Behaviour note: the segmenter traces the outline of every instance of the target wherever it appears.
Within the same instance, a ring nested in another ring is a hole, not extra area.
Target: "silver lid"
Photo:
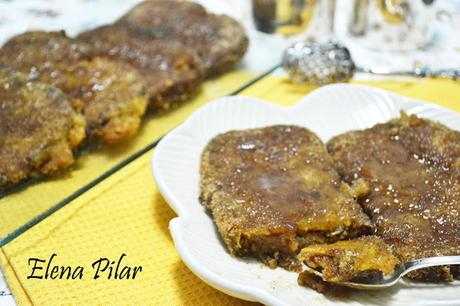
[[[314,43],[303,41],[298,41],[285,50],[282,59],[282,66],[288,73],[295,83],[305,83],[317,85],[322,85],[339,82],[345,82],[352,78],[355,71],[355,66],[348,49],[342,45],[336,42],[320,43]]]

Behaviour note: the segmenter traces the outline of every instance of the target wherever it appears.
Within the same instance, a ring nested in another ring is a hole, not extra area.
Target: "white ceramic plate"
[[[362,129],[398,116],[401,108],[409,113],[440,121],[453,129],[460,130],[460,115],[435,105],[407,98],[388,92],[372,88],[352,85],[332,85],[318,89],[307,96],[293,107],[281,107],[251,97],[226,97],[210,103],[197,110],[189,119],[170,133],[158,144],[153,157],[153,166],[154,178],[161,193],[178,216],[171,221],[169,227],[177,249],[184,262],[199,277],[212,286],[230,295],[245,299],[272,305],[369,305],[460,305],[460,282],[448,285],[424,285],[402,284],[388,290],[362,292],[345,301],[330,299],[308,288],[297,286],[297,274],[280,269],[270,269],[253,260],[241,259],[230,256],[220,239],[213,222],[198,201],[199,189],[199,164],[201,152],[210,139],[220,133],[231,130],[261,127],[276,124],[295,124],[310,129],[325,141],[338,134],[355,129]]]

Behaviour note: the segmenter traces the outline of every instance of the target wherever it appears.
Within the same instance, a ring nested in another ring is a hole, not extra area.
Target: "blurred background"
[[[250,49],[241,65],[248,69],[259,71],[267,69],[280,60],[283,50],[294,41],[301,39],[322,42],[332,40],[340,41],[349,49],[356,64],[361,67],[411,69],[416,65],[426,65],[432,68],[443,68],[460,66],[460,0],[193,0],[203,5],[213,12],[230,15],[243,23],[251,39]],[[72,0],[68,1],[46,0],[0,0],[0,44],[12,36],[32,29],[55,30],[64,29],[71,36],[88,29],[114,21],[141,0]]]

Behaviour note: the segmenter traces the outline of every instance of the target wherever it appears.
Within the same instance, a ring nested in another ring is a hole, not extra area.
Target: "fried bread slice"
[[[460,209],[460,132],[452,130],[439,123],[402,113],[401,117],[365,130],[349,132],[333,138],[327,145],[328,150],[335,160],[338,171],[349,185],[359,186],[356,193],[363,208],[371,218],[376,227],[376,234],[394,249],[395,255],[403,262],[426,257],[445,255],[460,255],[460,224],[458,220]],[[408,275],[413,279],[427,281],[450,281],[459,275],[457,266],[420,269]]]
[[[363,236],[355,239],[340,241],[330,244],[318,244],[307,246],[299,253],[298,258],[304,264],[322,273],[324,280],[333,283],[339,283],[351,281],[358,281],[365,282],[371,279],[380,278],[384,276],[391,275],[399,261],[392,253],[391,249],[380,237],[374,236]],[[303,273],[310,273],[308,270]]]
[[[91,139],[100,139],[109,144],[116,144],[129,138],[136,133],[139,128],[148,103],[144,80],[141,75],[127,64],[123,63],[117,63],[101,57],[96,57],[89,61],[80,61],[62,70],[62,79],[59,86],[72,100],[74,108],[80,111],[84,116],[87,122],[86,132]]]
[[[0,65],[0,190],[13,186],[24,180],[33,176],[52,174],[69,166],[74,163],[73,150],[78,146],[85,136],[85,119],[73,110],[67,97],[59,90],[46,84],[30,79],[27,74],[21,73]]]
[[[229,16],[212,14],[207,12],[204,7],[199,4],[190,2],[169,0],[165,1],[152,0],[140,3],[120,19],[117,23],[139,32],[146,33],[156,39],[163,39],[176,41],[191,49],[195,50],[202,60],[208,76],[219,74],[233,67],[242,57],[245,53],[249,42],[244,29],[238,22]]]
[[[125,140],[136,132],[147,105],[147,96],[143,78],[135,69],[126,64],[115,62],[108,59],[91,57],[89,45],[74,40],[67,37],[64,32],[38,32],[27,32],[12,38],[0,49],[0,62],[24,72],[41,81],[55,86],[62,90],[70,99],[74,108],[85,116],[87,123],[87,134],[89,139],[97,138],[109,143],[115,143]]]
[[[202,153],[201,162],[200,202],[208,208],[230,253],[237,256],[250,256],[255,257],[272,267],[279,266],[294,270],[300,267],[295,255],[305,246],[314,243],[326,243],[370,233],[371,222],[353,198],[347,185],[341,182],[332,161],[320,139],[313,133],[302,127],[280,125],[263,128],[228,132],[217,136],[210,141]]]
[[[174,41],[153,39],[148,35],[135,31],[130,31],[126,26],[107,25],[80,34],[77,39],[91,45],[91,55],[96,56],[106,56],[115,60],[130,63],[144,77],[149,95],[149,109],[169,109],[173,105],[185,100],[198,90],[204,75],[204,70],[202,62],[194,51]]]

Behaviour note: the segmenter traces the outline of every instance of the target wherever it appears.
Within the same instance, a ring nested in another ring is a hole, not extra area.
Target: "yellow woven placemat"
[[[55,305],[64,303],[77,304],[208,305],[239,305],[247,303],[219,292],[208,286],[191,273],[181,261],[175,249],[168,230],[169,220],[174,217],[174,213],[163,200],[153,181],[150,164],[152,151],[140,157],[57,212],[2,248],[0,255],[0,262],[7,280],[18,303],[23,304]],[[432,101],[460,112],[460,85],[447,81],[423,81],[416,83],[372,83],[372,85],[392,90],[408,96]],[[290,105],[314,88],[290,85],[284,78],[269,77],[246,90],[243,94],[255,96],[281,104]],[[57,254],[53,262],[58,265],[84,266],[84,275],[82,280],[36,279],[26,279],[31,272],[31,267],[28,262],[29,258],[40,258],[48,260],[53,253]],[[122,253],[128,254],[123,263],[132,266],[142,265],[142,271],[134,280],[94,279],[91,263],[103,256],[116,261]]]

